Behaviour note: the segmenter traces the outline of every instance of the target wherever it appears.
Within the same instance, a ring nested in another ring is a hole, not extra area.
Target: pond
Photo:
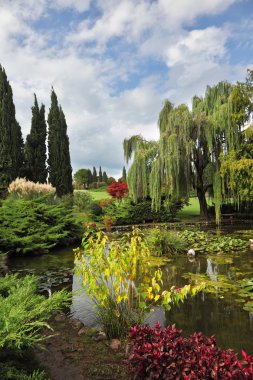
[[[214,287],[213,294],[202,293],[186,301],[178,307],[166,312],[161,308],[156,308],[148,318],[148,323],[153,324],[158,320],[164,325],[176,323],[177,328],[183,329],[184,334],[188,335],[196,331],[202,331],[206,336],[215,335],[219,346],[225,348],[230,347],[239,352],[243,349],[249,353],[253,353],[253,313],[243,310],[243,304],[239,302],[232,291],[216,292]],[[168,262],[163,268],[165,287],[173,285],[180,287],[189,282],[189,276],[205,274],[210,281],[216,282],[219,276],[223,276],[232,283],[239,277],[253,278],[253,249],[243,253],[231,253],[219,256],[215,255],[199,255],[195,258],[190,259],[185,255],[177,255],[170,257]],[[64,285],[75,291],[80,288],[79,281],[73,273],[74,261],[74,254],[72,248],[67,248],[42,256],[15,258],[5,261],[2,265],[11,272],[34,273],[40,277],[41,291],[50,293],[51,289],[57,289]],[[85,324],[95,325],[91,302],[83,292],[74,295],[71,310],[74,317],[82,319]],[[236,228],[232,226],[216,232],[220,234],[228,234],[246,239],[253,238],[252,226]]]

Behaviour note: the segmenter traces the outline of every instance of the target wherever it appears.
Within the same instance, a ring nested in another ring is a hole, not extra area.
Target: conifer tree
[[[98,180],[97,176],[97,172],[95,167],[93,167],[93,172],[92,176],[93,178],[93,182],[97,182],[97,178]]]
[[[48,161],[49,181],[56,189],[57,194],[60,196],[71,193],[73,193],[72,175],[72,171],[70,159],[69,146],[69,139],[67,135],[67,126],[64,113],[61,108],[58,104],[58,100],[56,94],[52,88],[51,99],[51,105],[48,116],[48,124],[49,128],[48,133]]]
[[[108,179],[107,173],[104,171],[103,174],[103,182],[107,183]]]
[[[122,176],[122,181],[125,182],[126,182],[127,177],[126,172],[125,166],[123,167]]]
[[[90,169],[88,169],[88,185],[90,185],[93,181],[93,177],[92,173]]]
[[[103,179],[101,165],[99,168],[99,174],[98,178],[99,182],[102,182]]]
[[[13,96],[11,87],[9,83],[4,69],[0,66],[0,188],[6,188],[11,181],[22,174],[24,161],[23,148],[23,140],[20,126],[17,121],[15,114],[15,106],[13,102]]]
[[[47,130],[45,118],[45,106],[42,104],[40,108],[39,108],[36,95],[34,93],[34,105],[32,109],[31,132],[27,136],[25,147],[25,155],[26,173],[26,177],[32,181],[35,182],[45,183],[47,179],[46,156],[46,138]]]

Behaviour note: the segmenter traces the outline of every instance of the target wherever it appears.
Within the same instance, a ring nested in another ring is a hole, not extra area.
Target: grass
[[[196,217],[200,215],[200,209],[199,202],[197,197],[195,197],[189,199],[189,205],[186,206],[181,210],[177,213],[177,217],[181,219],[193,217]]]
[[[92,197],[95,201],[102,199],[111,199],[111,196],[106,192],[104,188],[100,189],[84,190],[77,190],[80,191],[87,191]]]

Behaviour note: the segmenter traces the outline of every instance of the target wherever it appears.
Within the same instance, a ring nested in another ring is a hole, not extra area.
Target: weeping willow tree
[[[160,113],[158,123],[160,137],[158,142],[144,140],[138,135],[124,141],[124,153],[127,160],[133,157],[133,162],[128,175],[128,182],[130,193],[134,201],[150,195],[153,208],[159,209],[164,194],[169,198],[173,196],[180,197],[188,197],[192,188],[196,191],[200,206],[200,216],[208,217],[206,197],[207,190],[213,194],[215,204],[217,221],[219,218],[221,205],[232,193],[227,194],[223,179],[229,177],[230,173],[224,174],[224,165],[221,173],[221,163],[230,152],[237,151],[246,138],[242,132],[242,128],[253,109],[252,104],[252,72],[250,72],[246,82],[232,85],[227,82],[221,82],[212,87],[208,86],[204,97],[194,97],[191,111],[184,103],[175,108],[170,101],[166,101]]]
[[[146,198],[149,194],[149,179],[150,175],[151,167],[159,158],[159,144],[155,141],[148,141],[144,139],[139,135],[135,135],[129,139],[125,139],[123,144],[124,148],[124,155],[127,163],[133,157],[133,162],[128,172],[128,186],[129,192],[134,202],[137,203],[141,199]]]

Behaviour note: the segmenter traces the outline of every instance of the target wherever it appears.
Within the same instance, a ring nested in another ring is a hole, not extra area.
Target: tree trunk
[[[197,196],[199,201],[200,209],[200,216],[203,217],[208,218],[208,212],[206,199],[205,194],[205,192],[203,188],[197,188]]]

